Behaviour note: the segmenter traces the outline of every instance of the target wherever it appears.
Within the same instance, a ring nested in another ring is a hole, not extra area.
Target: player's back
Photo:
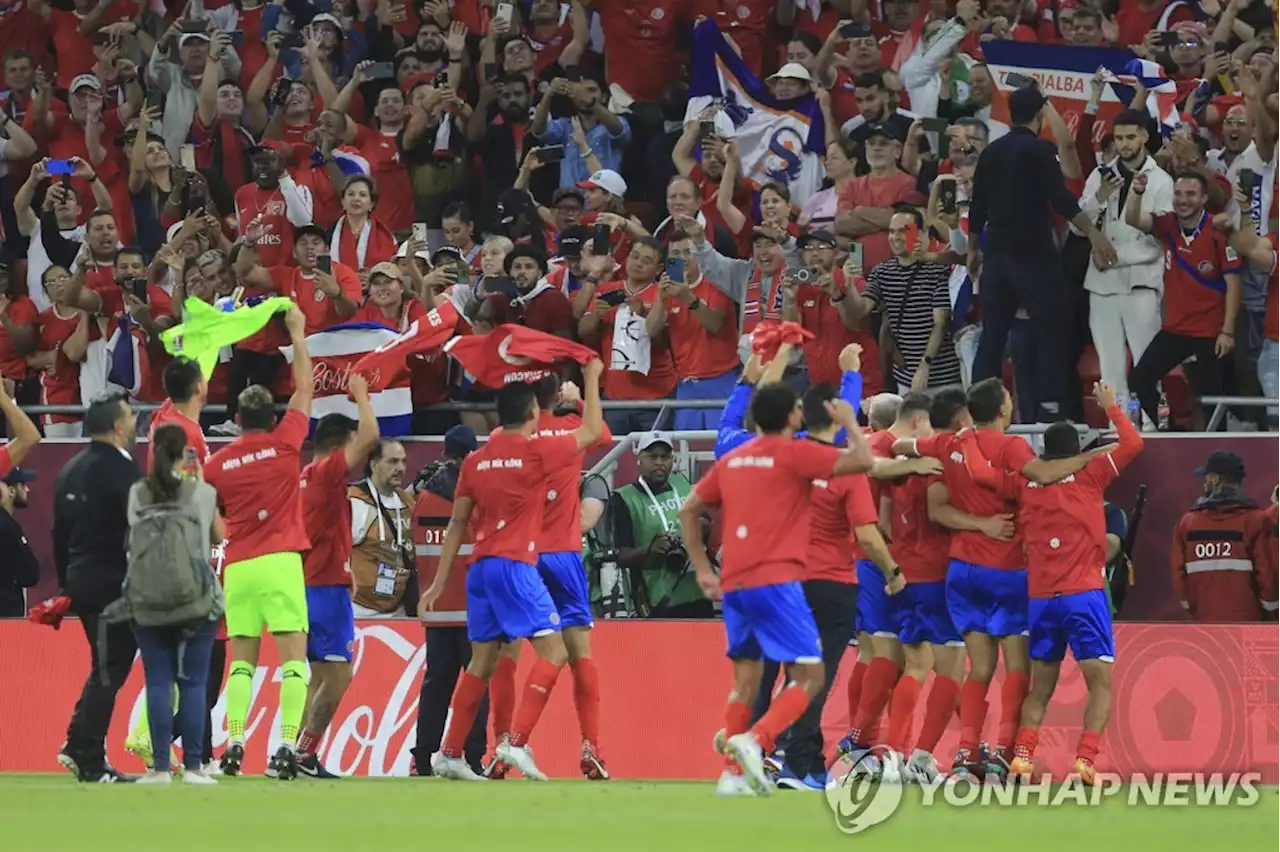
[[[941,481],[941,477],[912,475],[889,485],[887,493],[891,501],[890,528],[891,538],[890,550],[901,567],[908,582],[917,583],[943,581],[947,574],[951,536],[948,530],[930,519],[928,507],[928,490],[932,485]]]
[[[1017,521],[1025,551],[1028,570],[1028,592],[1033,597],[1072,593],[1102,588],[1106,561],[1106,528],[1103,493],[1116,474],[1110,455],[1096,457],[1080,472],[1052,484],[1042,485],[1028,480],[1019,474],[1005,472],[1006,490],[1012,485],[1017,489],[1018,504]]]
[[[182,428],[187,438],[187,450],[182,472],[185,475],[195,475],[195,466],[203,467],[210,456],[206,439],[198,423],[176,409],[170,399],[166,399],[153,416],[148,435],[147,460],[147,469],[150,470],[154,459],[154,435],[159,427],[169,424],[176,424]]]
[[[860,511],[871,505],[870,488],[864,475],[814,480],[812,487],[809,536],[805,563],[805,579],[825,579],[851,583],[856,576],[853,570],[855,540],[854,527],[855,521],[875,523],[874,516],[869,520],[857,518],[851,507],[856,505]]]
[[[962,443],[954,433],[939,433],[916,441],[917,453],[939,459],[943,465],[943,480],[947,488],[950,504],[961,511],[976,517],[988,517],[1013,511],[1013,503],[1000,493],[978,484],[970,475],[965,463]],[[1020,531],[1010,542],[997,541],[978,531],[961,530],[952,533],[950,554],[952,558],[984,567],[1002,569],[1019,569],[1025,567]],[[974,434],[984,456],[997,471],[1018,471],[1035,456],[1026,441],[1016,436],[1004,434],[992,429],[977,429]]]
[[[549,471],[573,464],[579,453],[574,435],[566,435],[532,439],[518,433],[499,430],[492,434],[484,446],[469,455],[463,463],[455,499],[466,497],[474,502],[471,528],[474,532],[474,559],[497,557],[533,564],[539,552],[537,545],[544,523],[544,505],[546,501],[546,478]]]
[[[794,581],[801,577],[809,539],[813,480],[829,478],[839,453],[835,448],[782,435],[757,436],[720,459],[708,475],[710,482],[699,482],[699,491],[708,503],[721,505],[724,548],[722,583],[726,590]]]
[[[303,522],[311,547],[302,556],[307,585],[345,585],[350,582],[349,563],[352,547],[352,516],[350,500],[347,495],[349,473],[345,452],[340,449],[319,460],[313,461],[303,468],[300,478],[300,488]]]
[[[579,481],[585,452],[577,454],[572,463],[555,466],[546,471],[544,494],[546,498],[538,544],[538,553],[580,551],[582,546],[580,486]],[[556,414],[544,410],[540,415],[535,440],[568,436],[583,424],[578,413]],[[596,446],[606,445],[613,440],[606,426],[604,435]]]
[[[302,552],[310,547],[303,522],[300,494],[301,447],[309,430],[309,419],[302,411],[288,410],[272,431],[247,433],[211,456],[205,469],[206,480],[215,488],[224,511],[228,540],[227,564],[271,553]]]
[[[892,449],[895,438],[891,432],[884,430],[867,433],[866,440],[873,459],[892,459],[894,455]],[[868,496],[877,513],[881,497],[885,493],[886,481],[864,476],[868,487]],[[864,550],[855,538],[852,547],[852,552],[854,560],[864,560],[868,558]]]

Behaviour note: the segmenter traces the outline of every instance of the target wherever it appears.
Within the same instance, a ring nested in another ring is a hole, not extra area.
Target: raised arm
[[[300,411],[309,418],[314,394],[314,379],[311,359],[306,344],[305,317],[295,304],[290,307],[285,316],[285,323],[288,330],[293,350],[291,370],[295,391],[289,402],[289,409]]]
[[[834,423],[838,424],[846,431],[848,438],[848,449],[838,457],[831,474],[834,477],[870,472],[873,465],[873,459],[868,445],[856,418],[853,407],[845,400],[836,400],[824,404]]]
[[[604,427],[600,393],[600,380],[604,370],[603,362],[598,358],[594,358],[583,367],[584,385],[584,407],[582,424],[573,433],[580,451],[588,449],[596,445],[603,435]]]
[[[368,383],[363,375],[352,373],[348,382],[349,392],[357,406],[359,418],[357,431],[344,449],[348,470],[354,473],[361,470],[370,452],[377,446],[380,436],[378,421],[370,400]]]
[[[1145,173],[1140,172],[1133,175],[1125,208],[1125,220],[1128,225],[1145,233],[1152,233],[1154,222],[1152,215],[1142,209],[1142,197],[1146,190],[1147,184],[1147,177]]]
[[[5,419],[11,438],[5,448],[10,461],[14,466],[18,466],[32,449],[40,442],[41,436],[36,426],[31,420],[18,406],[5,390],[4,383],[0,381],[0,409]]]

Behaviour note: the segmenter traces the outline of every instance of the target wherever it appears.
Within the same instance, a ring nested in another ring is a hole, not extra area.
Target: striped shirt
[[[934,324],[933,315],[935,310],[951,311],[949,288],[950,266],[926,262],[903,266],[894,257],[872,268],[863,296],[877,303],[883,322],[890,322],[893,338],[905,361],[905,367],[894,367],[894,376],[901,387],[908,388],[926,349]],[[929,369],[929,388],[960,384],[961,376],[948,321],[946,336]]]

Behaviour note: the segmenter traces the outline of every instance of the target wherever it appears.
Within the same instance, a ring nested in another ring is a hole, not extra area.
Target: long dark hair
[[[178,424],[164,424],[155,429],[151,438],[153,453],[153,459],[147,483],[154,502],[171,502],[176,500],[182,481],[178,468],[183,459],[187,444],[186,432]]]

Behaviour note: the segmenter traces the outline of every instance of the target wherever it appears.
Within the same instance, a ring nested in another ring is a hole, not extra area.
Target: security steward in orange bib
[[[467,634],[466,577],[473,547],[468,533],[443,593],[431,611],[419,614],[426,626],[426,658],[418,711],[416,747],[412,750],[417,775],[431,775],[430,756],[440,748],[452,694],[461,671],[469,665],[472,650]],[[444,458],[425,467],[416,482],[418,494],[413,513],[418,577],[422,588],[430,587],[438,568],[445,531],[453,511],[453,501],[462,462],[478,446],[476,435],[470,427],[458,425],[447,431],[444,438]],[[488,699],[487,694],[477,713],[475,723],[466,742],[465,758],[475,772],[481,773],[487,744]]]
[[[1275,621],[1277,616],[1277,556],[1272,532],[1273,524],[1262,509],[1241,491],[1246,468],[1239,454],[1218,450],[1211,453],[1204,466],[1195,472],[1204,479],[1204,494],[1180,520],[1176,527],[1171,552],[1174,591],[1194,621],[1205,623]]]

